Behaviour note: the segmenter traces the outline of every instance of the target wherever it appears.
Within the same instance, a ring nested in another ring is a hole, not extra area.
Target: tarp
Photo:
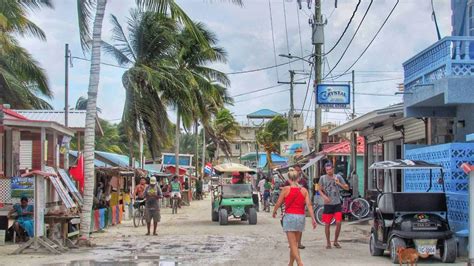
[[[242,172],[255,173],[255,170],[248,167],[244,165],[236,163],[226,163],[215,166],[214,168],[217,172],[222,173]]]
[[[443,167],[439,165],[429,163],[424,161],[408,160],[397,160],[393,161],[385,161],[377,162],[373,164],[368,168],[370,169],[442,169]]]
[[[288,161],[288,159],[277,154],[273,153],[271,155],[272,163],[276,165],[283,165],[287,163]],[[259,154],[259,159],[258,168],[262,168],[266,166],[267,164],[267,157],[265,153],[263,155]]]

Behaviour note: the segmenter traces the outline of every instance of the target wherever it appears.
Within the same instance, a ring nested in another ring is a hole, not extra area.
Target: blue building
[[[469,220],[468,209],[469,177],[460,169],[460,165],[465,162],[474,164],[474,143],[467,142],[470,134],[474,133],[474,0],[451,0],[452,14],[452,36],[445,37],[412,57],[403,64],[404,70],[404,116],[410,118],[422,118],[426,125],[426,143],[422,145],[405,145],[404,157],[408,159],[423,160],[442,165],[444,169],[444,183],[446,187],[449,219],[451,225],[456,232],[467,229]],[[403,174],[403,191],[426,191],[429,178],[427,173],[407,171]],[[437,186],[435,190],[441,191],[443,187]]]

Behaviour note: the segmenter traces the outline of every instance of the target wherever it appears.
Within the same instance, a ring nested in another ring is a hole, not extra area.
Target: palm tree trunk
[[[268,172],[270,177],[271,170],[272,172],[272,167],[273,163],[271,157],[271,151],[267,151],[266,154],[267,160]]]
[[[95,18],[93,28],[91,63],[88,92],[88,97],[86,119],[86,125],[84,141],[84,167],[85,171],[84,198],[84,203],[81,215],[81,225],[80,232],[82,237],[89,239],[91,226],[91,219],[95,182],[94,160],[95,140],[95,126],[97,110],[97,97],[100,74],[101,48],[101,37],[103,20],[107,2],[107,0],[98,0],[97,2]]]
[[[177,118],[175,135],[175,174],[179,176],[179,162],[180,144],[180,116],[179,109],[178,107],[177,114]]]

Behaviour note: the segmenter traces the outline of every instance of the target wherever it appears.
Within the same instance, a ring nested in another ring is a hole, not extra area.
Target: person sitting
[[[20,227],[26,231],[28,237],[34,237],[34,227],[33,214],[34,210],[33,206],[28,204],[28,197],[22,197],[19,204],[15,204],[8,214],[8,217],[12,217],[13,213],[16,213],[16,220],[14,224],[14,229],[17,234],[21,236],[21,232]]]

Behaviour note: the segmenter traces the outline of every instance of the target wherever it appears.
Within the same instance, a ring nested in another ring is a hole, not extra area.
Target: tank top
[[[285,213],[290,214],[305,214],[305,198],[302,193],[299,187],[291,187],[289,193],[285,199]]]
[[[171,191],[174,192],[180,192],[180,183],[178,182],[171,182]]]

